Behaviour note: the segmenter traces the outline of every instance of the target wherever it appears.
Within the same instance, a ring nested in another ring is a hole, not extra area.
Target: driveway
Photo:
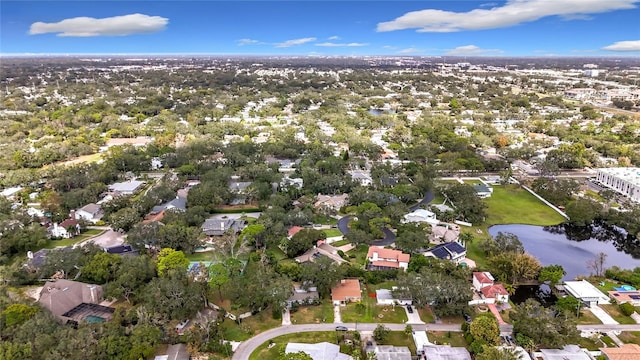
[[[402,306],[404,309],[408,317],[407,324],[426,324],[421,319],[419,315],[419,312],[413,307],[412,306],[413,312],[411,313],[407,310],[407,306]]]
[[[125,235],[119,232],[110,229],[105,232],[97,236],[84,241],[78,245],[83,246],[88,243],[93,243],[103,248],[105,248],[122,245],[125,239]]]
[[[409,206],[409,210],[413,212],[414,211],[420,207],[421,205],[425,205],[431,202],[435,197],[434,193],[430,190],[428,190],[425,194],[424,198],[418,203],[410,207]]]
[[[382,230],[384,234],[384,238],[380,240],[376,240],[372,242],[372,245],[379,246],[385,246],[390,245],[394,243],[396,239],[396,236],[394,232],[388,228],[383,226]]]
[[[338,305],[334,305],[334,323],[342,323],[341,317],[340,306]]]
[[[337,223],[337,227],[343,235],[346,235],[348,233],[349,229],[348,224],[352,217],[351,215],[347,215],[347,216],[340,218]]]
[[[615,320],[610,316],[610,315],[597,305],[594,305],[587,309],[592,312],[603,324],[607,325],[611,325],[620,324]]]

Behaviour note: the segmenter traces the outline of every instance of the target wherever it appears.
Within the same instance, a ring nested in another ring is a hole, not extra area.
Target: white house
[[[115,192],[119,193],[123,195],[132,195],[137,191],[144,185],[144,181],[133,180],[128,181],[116,183],[109,185],[109,191]]]
[[[370,186],[372,183],[372,178],[370,173],[367,169],[366,171],[360,170],[354,170],[352,171],[347,171],[353,180],[359,183],[360,185],[365,186]]]
[[[376,292],[377,305],[392,305],[396,304],[405,305],[412,305],[412,299],[398,299],[393,296],[392,290],[384,289],[377,289]]]
[[[90,203],[79,209],[75,211],[75,219],[83,219],[90,222],[95,223],[100,220],[103,214],[101,206],[94,203]]]
[[[425,222],[430,224],[433,226],[437,225],[440,222],[436,218],[436,214],[428,210],[422,209],[418,209],[410,213],[404,215],[402,221],[405,223],[409,223],[413,222],[416,223]]]
[[[288,343],[285,349],[285,354],[303,352],[310,356],[314,360],[352,360],[353,358],[346,354],[340,353],[340,346],[326,342],[320,343]]]
[[[474,272],[472,278],[473,287],[476,291],[473,298],[469,303],[469,305],[489,304],[498,303],[508,303],[509,299],[509,295],[503,285],[494,283],[494,277],[488,272]]]
[[[47,229],[51,237],[58,238],[71,238],[79,234],[80,234],[80,227],[76,219],[68,219],[59,224],[55,223]]]
[[[472,280],[475,291],[479,291],[484,287],[493,285],[495,280],[492,275],[488,272],[473,272],[473,278]]]
[[[585,280],[579,281],[565,281],[563,286],[565,291],[572,296],[576,298],[582,302],[586,305],[590,307],[594,305],[606,304],[610,304],[608,296],[603,293],[592,284]]]

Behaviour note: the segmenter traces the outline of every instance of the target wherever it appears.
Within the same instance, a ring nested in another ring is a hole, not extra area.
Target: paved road
[[[395,234],[392,230],[387,227],[383,227],[382,230],[384,234],[384,238],[380,240],[376,240],[372,242],[372,245],[379,246],[386,246],[394,243],[396,239],[396,235]]]
[[[335,324],[305,324],[303,325],[295,325],[283,326],[261,333],[246,341],[242,342],[233,355],[232,359],[237,360],[244,360],[248,359],[251,353],[259,346],[270,339],[283,335],[301,332],[324,331],[335,331]],[[413,329],[419,331],[461,331],[460,324],[446,324],[442,325],[434,324],[422,325],[416,324],[412,324]],[[370,323],[346,323],[339,325],[345,326],[352,330],[365,331],[373,331],[378,324]],[[403,331],[407,325],[404,324],[382,324],[394,331]]]
[[[349,231],[348,224],[352,217],[350,214],[339,219],[337,223],[337,227],[343,235],[346,235],[348,232]]]
[[[428,190],[423,199],[418,203],[410,207],[409,208],[410,211],[414,211],[418,209],[421,205],[425,205],[431,202],[435,197],[434,193],[430,190]]]

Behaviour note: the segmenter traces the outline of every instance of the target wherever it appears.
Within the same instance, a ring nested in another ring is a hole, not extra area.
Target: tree
[[[484,343],[490,345],[500,345],[500,340],[499,336],[500,334],[500,330],[496,318],[491,314],[483,314],[476,317],[471,323],[469,327],[470,333],[473,336],[474,340],[479,340]]]
[[[189,282],[185,273],[177,272],[173,272],[169,275],[164,277],[155,278],[146,286],[145,293],[146,295],[144,300],[151,310],[171,320],[183,320],[192,317],[202,306],[201,295],[198,287],[192,286]]]
[[[486,214],[486,210],[487,206],[482,199],[477,196],[473,187],[467,184],[457,184],[446,187],[443,191],[444,195],[450,200],[457,210],[464,218],[467,222],[478,223],[484,221]]]
[[[162,277],[166,277],[169,273],[174,271],[177,272],[186,273],[189,265],[189,261],[186,257],[182,251],[177,251],[173,249],[169,248],[163,248],[160,252],[158,256],[157,262],[158,274]]]
[[[319,240],[326,239],[326,234],[320,230],[310,229],[303,229],[296,233],[293,237],[287,241],[286,250],[287,256],[291,258],[295,257],[299,255],[312,248],[315,243]]]
[[[292,353],[287,353],[283,354],[278,357],[278,360],[314,360],[311,356],[306,353],[302,351],[298,351],[300,352]]]
[[[90,283],[100,284],[104,284],[114,279],[122,262],[122,258],[115,254],[110,254],[105,252],[101,252],[93,256],[89,262],[82,268],[82,279]]]
[[[150,257],[146,255],[141,256],[131,257],[121,263],[115,275],[115,279],[106,285],[105,296],[118,298],[122,295],[128,303],[138,303],[143,297],[142,291],[147,284],[156,276],[156,265]]]
[[[223,286],[227,284],[231,280],[229,271],[223,263],[214,263],[209,268],[209,286],[217,288],[220,298],[222,298],[221,290]]]
[[[476,354],[475,359],[478,360],[517,360],[521,359],[519,353],[515,349],[511,348],[498,348],[493,346],[483,345],[481,353]]]
[[[428,238],[428,234],[430,231],[425,230],[423,227],[417,224],[405,224],[398,227],[397,236],[395,243],[397,248],[402,251],[413,255],[423,249],[427,248],[429,244]]]
[[[603,207],[601,203],[587,198],[578,198],[567,205],[565,212],[570,219],[570,223],[580,226],[586,226],[602,215]]]
[[[374,330],[373,333],[373,338],[378,342],[384,342],[389,335],[390,331],[387,327],[382,324],[378,324]]]
[[[344,276],[344,272],[343,268],[335,263],[329,258],[325,256],[321,256],[321,257],[312,262],[308,262],[302,265],[302,269],[301,278],[304,284],[308,285],[312,285],[317,288],[320,297],[325,297],[329,295],[333,287],[337,285]]]
[[[126,232],[130,230],[134,224],[136,224],[140,219],[140,215],[137,210],[130,207],[126,207],[119,210],[109,216],[109,220],[111,223],[113,228],[117,230],[121,230]]]
[[[9,327],[19,325],[23,323],[33,317],[39,310],[39,308],[34,306],[30,306],[25,304],[16,303],[8,306],[0,313],[1,317],[4,321],[4,326]]]
[[[516,339],[519,343],[528,341],[529,338],[536,347],[559,348],[567,344],[575,343],[579,339],[579,335],[574,318],[562,316],[556,316],[549,310],[544,308],[536,300],[529,299],[523,303],[516,305],[510,316],[513,322]]]
[[[541,268],[538,277],[538,281],[543,282],[549,282],[550,286],[552,287],[559,283],[566,274],[566,272],[561,265],[549,265]]]
[[[607,256],[607,254],[603,252],[598,253],[593,259],[587,261],[587,268],[593,271],[593,275],[599,277],[603,276],[605,268],[605,264]]]
[[[579,310],[581,306],[581,301],[576,298],[572,296],[567,296],[558,298],[554,306],[557,310],[563,313],[568,314],[579,314]]]

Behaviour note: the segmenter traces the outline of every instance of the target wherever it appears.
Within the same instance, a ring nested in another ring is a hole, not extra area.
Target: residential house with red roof
[[[407,270],[410,258],[410,255],[398,250],[389,249],[379,246],[370,246],[367,254],[368,262],[367,270],[374,270],[399,269]]]

